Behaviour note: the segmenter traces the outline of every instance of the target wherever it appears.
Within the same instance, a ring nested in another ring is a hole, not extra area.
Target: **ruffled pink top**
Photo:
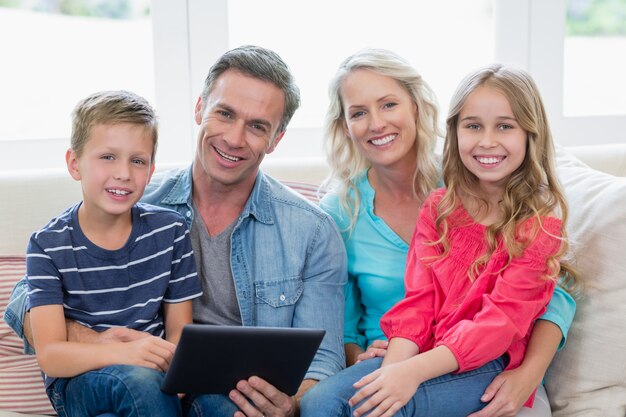
[[[382,317],[381,326],[387,338],[400,337],[412,340],[422,352],[443,344],[450,349],[458,361],[460,372],[476,369],[508,352],[510,359],[507,369],[517,367],[522,361],[533,323],[544,311],[553,293],[555,281],[543,278],[547,272],[547,259],[560,249],[561,220],[550,216],[544,218],[535,238],[526,248],[521,256],[512,260],[504,270],[508,258],[501,240],[488,262],[472,283],[468,276],[469,268],[488,248],[485,236],[485,226],[475,222],[460,204],[447,219],[449,226],[448,236],[450,247],[448,256],[433,261],[424,260],[443,253],[442,245],[430,246],[424,243],[436,241],[438,237],[435,226],[438,205],[446,190],[441,188],[432,193],[421,210],[408,254],[405,278],[406,296]],[[536,220],[532,218],[520,227],[520,236],[529,231]]]

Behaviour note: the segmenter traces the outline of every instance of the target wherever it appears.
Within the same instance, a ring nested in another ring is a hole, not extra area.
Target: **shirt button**
[[[187,217],[191,217],[191,213],[192,215],[191,211],[187,211],[186,214]]]
[[[284,294],[281,294],[279,298],[280,300],[281,301],[285,301],[286,297]]]

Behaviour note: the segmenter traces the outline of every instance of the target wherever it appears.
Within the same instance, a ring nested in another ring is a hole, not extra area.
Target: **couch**
[[[558,171],[570,204],[569,235],[572,242],[573,256],[586,284],[566,347],[558,353],[546,376],[546,385],[554,416],[577,416],[622,417],[626,414],[626,141],[621,144],[559,148],[557,153]],[[80,186],[64,171],[0,172],[0,194],[3,200],[0,210],[0,318],[4,310],[14,282],[24,273],[23,254],[30,233],[43,225],[53,216],[80,199]],[[48,414],[52,412],[44,393],[41,378],[34,357],[23,355],[21,341],[0,320],[0,417]],[[316,200],[315,189],[328,172],[324,160],[314,158],[303,161],[274,160],[269,157],[263,164],[264,171],[285,182],[309,198]]]

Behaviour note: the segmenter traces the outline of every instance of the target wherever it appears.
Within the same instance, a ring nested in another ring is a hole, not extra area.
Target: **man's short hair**
[[[206,102],[214,83],[226,70],[233,69],[239,71],[244,74],[261,80],[271,82],[283,91],[285,99],[285,104],[278,132],[284,132],[290,120],[300,104],[300,92],[288,67],[278,54],[268,49],[251,45],[246,45],[231,50],[222,55],[210,69],[205,81],[201,97],[204,104]]]

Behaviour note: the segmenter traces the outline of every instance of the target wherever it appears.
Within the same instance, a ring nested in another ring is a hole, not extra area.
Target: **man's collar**
[[[274,222],[273,213],[271,209],[271,191],[270,184],[264,174],[259,170],[257,174],[256,180],[251,193],[240,217],[241,219],[250,215],[260,222],[267,224],[273,224]]]
[[[189,204],[191,203],[192,174],[193,164],[191,164],[188,168],[183,170],[177,177],[173,186],[161,201],[166,204],[172,205]]]

